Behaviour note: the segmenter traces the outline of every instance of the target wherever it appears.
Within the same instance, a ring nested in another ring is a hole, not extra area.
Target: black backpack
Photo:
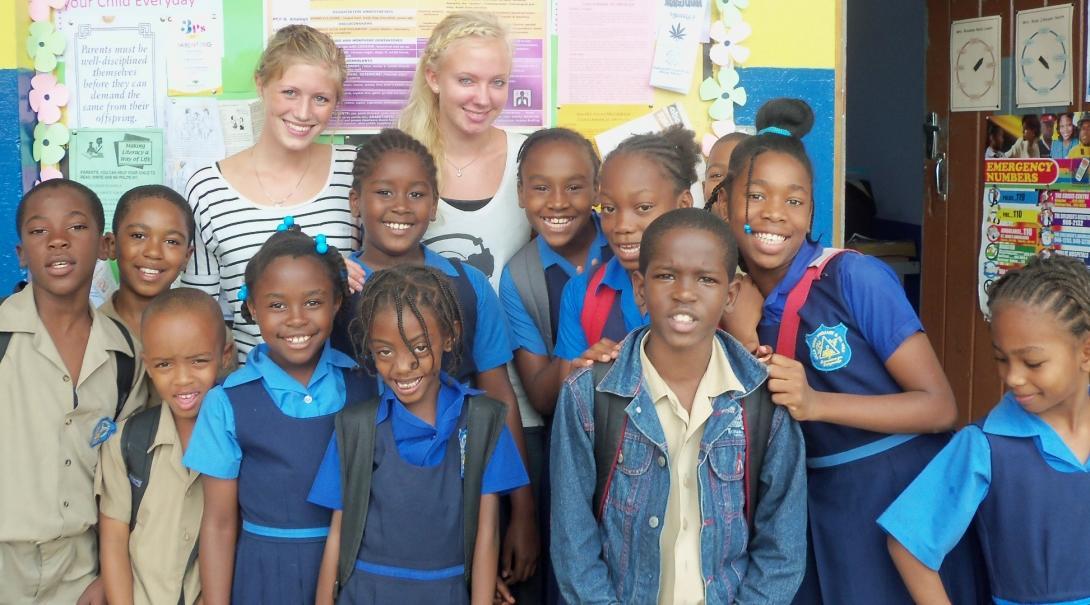
[[[153,444],[159,425],[162,410],[159,405],[141,411],[128,419],[121,432],[121,451],[131,489],[131,511],[129,525],[130,534],[136,526],[138,512],[149,481],[153,455],[149,450]],[[197,560],[199,549],[199,538],[195,541],[186,565],[186,570]],[[185,605],[184,585],[178,601],[179,605]]]
[[[110,317],[120,331],[133,355],[131,356],[118,351],[113,351],[117,368],[116,380],[117,398],[113,418],[115,422],[118,420],[130,393],[135,377],[135,347],[131,334],[122,322]],[[12,337],[12,332],[0,332],[0,361],[2,361]],[[3,296],[0,300],[0,305],[7,299]]]
[[[623,436],[627,421],[625,410],[631,400],[612,393],[601,391],[597,388],[608,370],[612,367],[612,363],[595,362],[592,371],[594,386],[594,453],[596,468],[596,484],[593,502],[596,517],[601,519],[605,500],[621,449]],[[767,385],[763,384],[746,395],[741,401],[745,439],[745,451],[746,467],[744,473],[745,513],[751,537],[754,531],[754,515],[760,496],[760,473],[771,432],[771,421],[775,409]]]
[[[347,583],[355,568],[356,555],[362,543],[368,508],[373,465],[376,421],[379,399],[375,398],[345,407],[335,418],[337,445],[340,454],[342,489],[344,496],[337,580],[335,584],[334,595]],[[503,429],[507,410],[505,404],[484,396],[474,396],[466,399],[467,411],[467,440],[465,450],[463,486],[463,512],[466,585],[470,585],[473,553],[476,540],[480,498],[484,471]]]

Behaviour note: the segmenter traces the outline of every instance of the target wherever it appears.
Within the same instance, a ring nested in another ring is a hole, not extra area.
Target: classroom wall
[[[26,1],[0,2],[0,91],[5,91],[0,97],[0,296],[6,295],[8,286],[19,280],[21,276],[15,251],[17,241],[14,219],[16,208],[24,190],[32,186],[36,173],[36,165],[30,156],[34,115],[26,101],[30,87],[29,82],[34,73],[24,49],[29,21]]]
[[[879,218],[921,225],[923,216],[923,176],[918,168],[924,145],[922,126],[925,112],[924,90],[927,13],[925,2],[857,2],[847,2],[847,33],[846,76],[847,80],[846,163],[847,178],[859,177],[870,179],[877,202]]]

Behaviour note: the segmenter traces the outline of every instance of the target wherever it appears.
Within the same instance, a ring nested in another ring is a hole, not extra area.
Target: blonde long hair
[[[496,38],[504,41],[510,47],[507,28],[491,13],[466,11],[450,14],[435,26],[419,61],[414,77],[408,103],[401,112],[399,119],[399,128],[424,144],[435,159],[436,164],[440,164],[444,158],[439,128],[439,105],[438,94],[432,91],[426,79],[426,70],[437,71],[444,51],[454,42],[469,37]]]

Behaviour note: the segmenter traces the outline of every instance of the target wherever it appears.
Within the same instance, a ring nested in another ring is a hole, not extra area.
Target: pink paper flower
[[[36,181],[36,185],[48,180],[63,178],[63,173],[55,166],[44,166],[40,172],[40,178]]]
[[[67,105],[69,98],[69,92],[65,85],[58,83],[55,76],[51,73],[40,73],[31,79],[31,90],[28,95],[31,108],[37,113],[38,121],[47,124],[57,123],[61,116],[60,107]]]
[[[63,8],[65,4],[65,0],[30,0],[29,7],[29,15],[32,20],[37,22],[50,20],[51,16],[51,9],[59,9]]]
[[[711,123],[712,133],[705,133],[702,142],[702,150],[705,157],[710,156],[711,150],[717,140],[729,133],[735,132],[737,129],[733,120],[718,120]]]

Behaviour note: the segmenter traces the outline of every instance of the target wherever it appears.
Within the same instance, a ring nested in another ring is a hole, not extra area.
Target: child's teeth
[[[161,273],[161,272],[162,271],[153,269],[145,268],[140,268],[141,272],[147,275],[157,275]]]
[[[571,222],[572,218],[560,217],[551,217],[543,219],[548,223],[555,225],[564,225]]]
[[[408,230],[411,226],[410,224],[402,223],[398,223],[388,222],[384,224],[389,228],[395,230]]]
[[[290,343],[295,344],[302,344],[307,342],[310,338],[310,336],[295,336],[293,337],[288,337],[287,339]]]
[[[64,261],[60,261],[53,263],[52,266],[57,267],[64,267],[68,266],[69,263]]]
[[[782,243],[786,238],[782,235],[770,233],[755,233],[755,237],[763,241],[770,243]]]
[[[691,323],[695,320],[691,315],[687,314],[677,314],[672,317],[676,321],[686,323]]]

